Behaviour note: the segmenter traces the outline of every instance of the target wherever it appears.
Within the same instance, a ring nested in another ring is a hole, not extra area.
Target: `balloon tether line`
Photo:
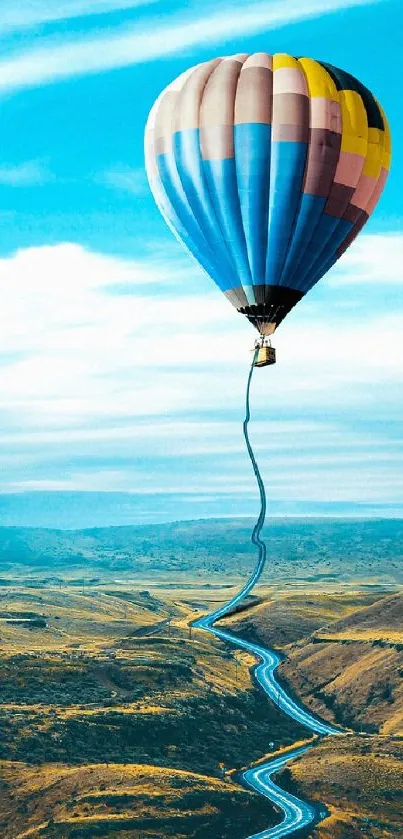
[[[246,445],[256,478],[260,495],[261,507],[259,516],[253,530],[251,539],[258,549],[258,560],[255,572],[257,578],[253,584],[257,582],[263,570],[266,561],[267,551],[266,543],[260,537],[266,515],[266,496],[264,484],[255,457],[252,446],[249,439],[248,426],[250,419],[250,388],[258,352],[258,348],[254,350],[253,358],[248,377],[246,392],[246,409],[245,418],[243,424],[243,432]]]
[[[251,461],[259,489],[261,505],[260,513],[252,532],[251,540],[258,549],[258,558],[254,569],[250,577],[241,589],[225,604],[213,612],[195,622],[195,626],[211,627],[215,622],[229,612],[247,596],[257,583],[263,571],[266,560],[267,550],[266,544],[261,538],[261,532],[265,521],[266,511],[266,497],[264,484],[256,461],[252,446],[249,439],[248,426],[250,419],[250,390],[253,373],[260,348],[256,347],[254,351],[252,363],[248,375],[246,391],[246,403],[245,418],[243,424],[243,433],[249,457]]]

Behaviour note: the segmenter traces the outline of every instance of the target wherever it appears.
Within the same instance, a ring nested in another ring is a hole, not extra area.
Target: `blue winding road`
[[[243,777],[247,784],[255,790],[268,798],[283,811],[283,820],[279,825],[249,837],[249,839],[271,839],[289,836],[295,831],[311,824],[316,819],[316,814],[313,808],[308,804],[279,788],[272,780],[272,776],[283,768],[291,760],[306,752],[311,747],[303,747],[292,751],[259,767],[253,768],[244,772]]]
[[[254,672],[256,679],[268,696],[278,705],[281,710],[316,734],[320,736],[341,734],[342,731],[318,719],[291,698],[275,678],[275,670],[280,662],[280,657],[273,651],[242,639],[214,626],[215,621],[234,609],[247,595],[255,584],[260,574],[258,565],[251,577],[243,588],[225,605],[213,612],[195,621],[193,627],[207,631],[221,639],[247,651],[261,660]],[[292,835],[296,830],[311,825],[318,814],[309,804],[299,799],[277,786],[271,777],[289,762],[313,747],[309,745],[288,752],[266,763],[249,769],[243,773],[243,778],[247,785],[267,798],[283,812],[283,818],[280,824],[252,836],[247,839],[276,839]]]

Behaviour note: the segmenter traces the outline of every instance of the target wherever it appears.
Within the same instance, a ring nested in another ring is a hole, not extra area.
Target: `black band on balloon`
[[[247,316],[248,320],[257,328],[263,323],[267,324],[271,323],[278,326],[296,304],[305,295],[302,291],[281,286],[268,285],[254,286],[255,298],[261,302],[256,304],[238,308],[239,312]]]
[[[374,96],[371,91],[352,75],[331,65],[324,62],[318,62],[329,73],[335,84],[337,90],[353,90],[361,96],[366,111],[369,128],[376,128],[380,130],[385,130],[385,123],[379,106]]]
[[[367,88],[355,77],[349,73],[323,61],[317,61],[328,73],[332,79],[338,91],[351,90],[359,94],[363,102],[366,111],[369,128],[376,128],[382,130],[386,130],[385,120],[384,119],[378,103],[371,91]],[[295,60],[300,60],[304,56],[294,56]]]

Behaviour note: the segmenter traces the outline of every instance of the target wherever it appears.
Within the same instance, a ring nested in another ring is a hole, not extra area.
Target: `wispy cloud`
[[[97,180],[108,187],[140,197],[148,194],[149,189],[144,168],[133,168],[128,165],[121,164],[117,164],[97,176]]]
[[[159,0],[21,0],[14,4],[4,4],[0,11],[0,32],[6,33],[34,27],[42,26],[49,23],[84,17],[107,14],[113,12],[128,10],[151,4]]]
[[[42,162],[33,160],[34,161],[27,161],[17,165],[0,165],[0,184],[7,186],[18,187],[35,186],[43,184],[53,179],[53,174]]]
[[[291,23],[353,7],[385,2],[385,0],[306,0],[303,5],[297,0],[266,1],[240,5],[235,10],[234,5],[226,7],[207,6],[203,15],[186,12],[180,15],[171,15],[164,20],[159,17],[154,20],[148,19],[144,24],[127,27],[116,32],[112,29],[105,34],[70,40],[44,42],[44,46],[27,50],[0,62],[0,90],[7,91],[25,87],[43,85],[60,79],[147,62],[197,47],[225,44],[229,40],[284,26]]]
[[[402,284],[403,280],[403,234],[395,232],[387,234],[375,234],[358,237],[354,247],[348,250],[339,264],[337,273],[333,274],[329,282],[334,285],[369,284],[380,284],[384,285],[397,283]]]
[[[241,427],[245,380],[254,333],[249,324],[235,312],[222,295],[190,265],[156,256],[126,260],[91,252],[71,243],[50,247],[32,248],[0,261],[0,294],[2,302],[2,350],[5,354],[0,395],[0,450],[3,466],[0,491],[28,489],[123,490],[152,493],[157,476],[160,491],[195,493],[202,484],[204,493],[254,498],[253,474],[245,467]],[[403,487],[400,433],[391,434],[390,420],[400,411],[399,391],[403,358],[400,311],[375,313],[368,300],[367,316],[342,321],[328,303],[336,298],[336,289],[327,289],[327,302],[316,303],[314,295],[301,303],[276,336],[278,366],[256,373],[253,396],[254,414],[253,437],[274,498],[400,500]],[[360,269],[368,237],[361,236],[363,251],[355,244],[356,261],[354,273]],[[125,297],[104,292],[123,284],[137,292]],[[375,332],[382,334],[381,348],[371,352]],[[267,415],[269,376],[271,412]],[[177,284],[166,294],[166,282]],[[351,306],[355,291],[349,288]]]

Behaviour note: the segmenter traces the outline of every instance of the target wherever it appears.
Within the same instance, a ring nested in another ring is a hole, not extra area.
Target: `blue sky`
[[[403,176],[401,91],[403,80],[401,57],[402,6],[397,0],[328,0],[245,2],[172,2],[129,0],[22,0],[0,10],[0,90],[2,119],[0,173],[0,292],[2,304],[0,419],[1,492],[130,492],[142,497],[142,519],[158,517],[152,494],[159,491],[158,518],[251,513],[257,496],[242,442],[241,429],[245,380],[254,333],[177,244],[160,217],[148,189],[143,165],[143,131],[147,115],[159,91],[188,66],[216,55],[263,50],[316,57],[349,70],[374,91],[390,118],[394,148],[392,171],[381,202],[364,233],[339,264],[292,313],[276,335],[278,366],[257,372],[253,395],[254,425],[252,432],[274,513],[333,511],[403,514],[402,400],[403,230],[400,192]]]

